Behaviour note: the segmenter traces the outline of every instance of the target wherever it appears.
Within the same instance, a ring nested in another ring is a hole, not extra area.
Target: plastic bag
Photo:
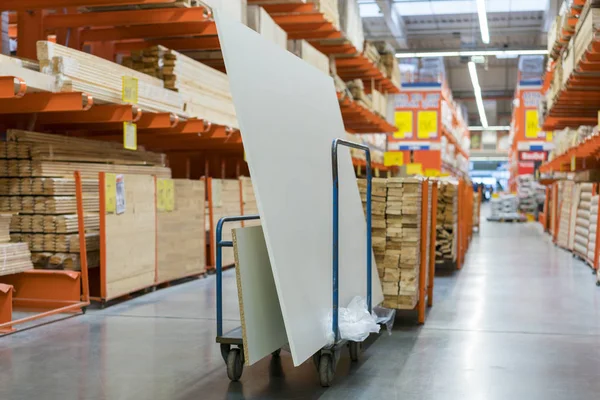
[[[369,313],[365,299],[359,296],[355,296],[346,308],[339,308],[338,317],[339,334],[341,340],[347,340],[357,342],[362,342],[368,337],[370,333],[379,333],[380,327],[377,321],[377,315]],[[328,333],[328,344],[334,344],[335,341],[334,334],[331,328],[332,324],[332,313],[329,312],[325,327]]]
[[[377,323],[381,325],[385,325],[389,336],[390,334],[391,336],[396,314],[396,310],[377,306],[373,308],[373,312],[377,318]]]

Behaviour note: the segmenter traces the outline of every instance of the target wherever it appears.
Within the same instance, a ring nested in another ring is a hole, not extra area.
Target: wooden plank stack
[[[584,259],[587,259],[590,218],[590,210],[592,194],[592,183],[582,183],[577,185],[580,193],[578,207],[576,213],[574,235],[573,251]]]
[[[29,243],[36,268],[80,269],[80,264],[77,209],[76,205],[74,171],[79,170],[83,174],[82,188],[89,267],[97,267],[99,263],[99,215],[98,172],[133,173],[170,177],[170,169],[164,167],[165,155],[142,151],[125,151],[117,144],[9,129],[6,142],[0,144],[0,211],[19,213],[13,216],[10,225],[11,239]]]
[[[37,56],[40,63],[40,71],[55,77],[57,84],[57,91],[70,92],[84,92],[93,96],[95,103],[126,104],[122,98],[123,88],[123,77],[132,77],[138,79],[138,98],[137,105],[143,110],[154,112],[168,112],[185,117],[187,114],[185,110],[183,95],[165,89],[161,80],[90,54],[76,50],[47,41],[38,41],[37,46]]]
[[[146,49],[132,53],[131,57],[126,57],[122,63],[133,69],[161,80],[161,84],[172,92],[178,92],[184,103],[183,107],[188,116],[204,119],[216,124],[238,128],[238,124],[229,85],[228,77],[223,73],[178,52],[169,49],[163,46],[153,46]]]
[[[9,232],[10,225],[13,213],[0,213],[0,276],[12,274],[28,270],[33,268],[31,260],[31,254],[27,244],[16,240],[11,243],[11,238]]]
[[[453,265],[456,260],[456,237],[458,217],[458,185],[454,182],[442,180],[440,182],[438,194],[436,236],[436,267],[449,267]]]
[[[387,179],[377,178],[373,178],[372,183],[372,207],[371,211],[372,225],[372,244],[375,260],[380,278],[384,276],[385,272],[384,267],[385,261],[387,237],[386,230],[387,226],[386,221],[387,183]],[[367,183],[365,179],[358,179],[358,185],[365,213],[366,215],[366,201]]]
[[[600,196],[595,195],[590,198],[589,232],[589,239],[587,249],[587,257],[589,261],[593,264],[595,260],[596,240],[597,231],[598,225],[597,226],[598,210],[598,205]]]
[[[243,210],[242,215],[258,215],[259,213],[256,200],[253,189],[251,178],[247,177],[240,177],[241,191]],[[245,221],[242,226],[246,227],[260,225],[261,225],[260,219],[256,221]]]
[[[557,241],[558,246],[567,249],[569,248],[570,227],[572,200],[574,193],[574,183],[571,181],[560,181],[559,184],[560,197],[559,206],[559,219]]]
[[[236,216],[241,214],[240,191],[240,184],[238,180],[230,179],[213,179],[211,184],[212,198],[207,206],[206,215],[210,216],[210,207],[212,207],[212,222],[214,229],[213,235],[216,235],[216,229],[218,221],[223,217],[230,216]],[[232,240],[232,230],[241,227],[241,223],[236,222],[234,223],[228,223],[223,231],[222,240],[228,241]],[[230,248],[224,248],[222,253],[223,257],[223,266],[233,265],[235,263],[233,250]],[[210,231],[210,218],[206,218],[206,231]],[[213,247],[211,250],[216,260],[216,248]]]

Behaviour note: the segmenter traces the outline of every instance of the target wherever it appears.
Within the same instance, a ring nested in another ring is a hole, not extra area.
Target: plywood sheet
[[[108,299],[115,298],[153,284],[155,279],[156,232],[155,199],[155,192],[154,177],[145,175],[124,175],[125,197],[125,212],[121,214],[106,214],[106,294]]]
[[[233,233],[236,273],[242,330],[244,341],[244,355],[246,365],[252,365],[287,344],[287,336],[267,250],[262,228],[258,226],[235,229]]]
[[[174,179],[174,209],[170,211],[158,211],[158,282],[173,280],[195,274],[199,274],[205,271],[205,235],[204,231],[205,217],[205,186],[204,181],[199,181],[180,179]]]
[[[334,139],[346,137],[333,80],[294,55],[280,48],[250,29],[217,13],[218,30],[256,198],[294,363],[298,366],[325,345],[330,331],[325,322],[332,305],[332,207],[331,144]],[[346,307],[355,295],[366,296],[366,225],[349,150],[341,147],[339,156],[340,172],[340,307]],[[373,300],[376,305],[383,299],[377,271],[373,268]]]

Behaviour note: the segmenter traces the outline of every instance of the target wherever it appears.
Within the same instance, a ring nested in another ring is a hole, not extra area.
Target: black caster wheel
[[[349,352],[351,361],[356,362],[359,360],[360,348],[360,343],[358,342],[354,342],[350,341],[348,347],[349,345]]]
[[[231,346],[228,344],[220,344],[220,349],[222,357],[225,363],[227,363],[229,352],[230,354]]]
[[[333,358],[331,354],[322,354],[319,361],[319,375],[320,383],[322,387],[330,387],[334,377],[335,372],[334,369],[334,362]]]
[[[280,357],[281,349],[278,349],[276,350],[270,354],[272,354],[272,357]]]
[[[600,281],[597,281],[596,283],[597,284],[595,285],[600,287]]]
[[[231,381],[236,382],[241,378],[243,371],[243,356],[242,352],[240,348],[235,348],[230,350],[227,359],[227,373],[228,377]]]

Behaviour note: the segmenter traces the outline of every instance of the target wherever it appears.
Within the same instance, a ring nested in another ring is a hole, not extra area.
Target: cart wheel
[[[359,360],[360,348],[360,343],[358,342],[351,342],[353,341],[349,342],[349,349],[350,357],[351,361],[356,362]]]
[[[595,285],[600,287],[600,281],[597,281],[596,283],[597,284]]]
[[[334,364],[333,366],[334,361],[331,354],[322,354],[320,358],[319,365],[319,373],[320,383],[322,387],[329,387],[333,381],[334,375]]]
[[[230,380],[236,383],[240,379],[243,372],[243,362],[241,350],[240,348],[231,349],[227,357],[227,374]]]
[[[280,357],[281,349],[278,349],[276,350],[270,354],[272,354],[272,357]]]
[[[230,354],[231,346],[228,344],[220,344],[220,348],[222,357],[225,363],[227,363],[229,352]]]

